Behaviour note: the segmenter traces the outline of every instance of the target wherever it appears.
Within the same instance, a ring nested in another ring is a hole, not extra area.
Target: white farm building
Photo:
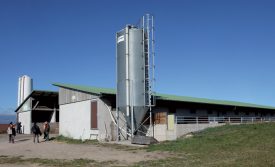
[[[215,100],[201,98],[197,98],[160,94],[156,94],[156,106],[152,108],[152,119],[153,123],[151,127],[149,127],[149,121],[144,119],[144,124],[148,129],[148,135],[151,135],[159,141],[168,140],[173,140],[182,135],[209,127],[224,125],[226,123],[230,123],[234,124],[245,123],[270,121],[274,121],[275,107],[272,107],[239,102]],[[68,137],[75,139],[79,139],[116,140],[117,136],[116,113],[116,94],[114,89],[107,89],[94,87],[57,83],[52,84],[59,87],[59,134]],[[123,130],[123,124],[119,127]]]

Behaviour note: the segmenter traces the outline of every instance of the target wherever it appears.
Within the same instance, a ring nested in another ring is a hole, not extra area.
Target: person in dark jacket
[[[12,125],[12,143],[14,143],[14,141],[16,134],[16,128],[15,130],[16,125],[14,125],[16,124]]]
[[[20,134],[22,133],[21,128],[22,127],[21,122],[17,122],[17,133]]]
[[[37,143],[39,143],[39,134],[41,137],[42,134],[39,127],[36,123],[35,121],[31,129],[31,130],[33,134],[33,141],[35,144],[35,137],[37,139]]]

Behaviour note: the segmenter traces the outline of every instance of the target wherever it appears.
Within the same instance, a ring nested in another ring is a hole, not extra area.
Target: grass
[[[85,140],[77,139],[73,139],[66,137],[65,137],[61,135],[59,136],[58,136],[52,139],[58,141],[58,142],[62,142],[70,144],[92,144],[96,145],[100,143],[96,140]]]
[[[109,161],[99,162],[94,160],[82,159],[67,160],[59,159],[49,159],[31,158],[22,158],[22,156],[17,156],[13,157],[7,156],[0,156],[0,164],[22,164],[26,165],[33,164],[37,164],[41,166],[61,167],[91,167],[89,166],[97,167],[114,166],[116,163],[116,161]]]
[[[227,125],[215,128],[210,128],[195,135],[191,138],[182,139],[182,138],[175,141],[169,141],[149,146],[147,150],[150,151],[166,151],[178,154],[175,157],[162,160],[154,161],[141,162],[135,165],[138,166],[206,166],[245,166],[275,166],[275,123],[265,123],[263,124],[254,124],[232,125]]]
[[[98,146],[111,148],[121,150],[127,151],[131,151],[134,152],[134,151],[142,149],[141,147],[137,147],[133,146],[124,145],[113,143],[108,143],[100,142],[96,140],[85,140],[83,141],[79,139],[73,139],[60,135],[53,139],[54,140],[60,142],[62,142],[70,144],[90,144]]]

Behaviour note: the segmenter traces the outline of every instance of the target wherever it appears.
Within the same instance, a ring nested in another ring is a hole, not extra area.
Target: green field
[[[135,166],[209,166],[253,166],[257,167],[262,166],[264,167],[269,166],[275,166],[275,123],[264,123],[262,124],[254,124],[232,125],[227,125],[215,128],[210,128],[194,135],[193,137],[184,139],[179,139],[175,141],[171,141],[149,146],[147,151],[167,151],[176,155],[172,157],[164,160],[141,162]]]

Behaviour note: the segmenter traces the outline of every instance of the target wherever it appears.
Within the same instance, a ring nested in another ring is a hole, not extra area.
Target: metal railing
[[[203,124],[210,123],[208,124],[215,123],[249,123],[266,122],[275,122],[275,117],[202,117],[196,116],[198,117],[186,116],[176,116],[176,120],[175,118],[176,124]]]

